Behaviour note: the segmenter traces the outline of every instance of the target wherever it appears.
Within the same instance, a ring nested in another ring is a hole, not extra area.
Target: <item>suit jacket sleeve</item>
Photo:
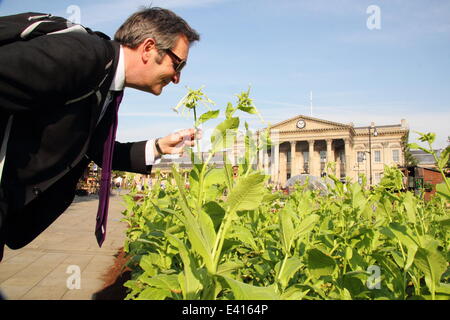
[[[32,111],[36,111],[57,106],[63,106],[68,101],[79,97],[87,93],[98,84],[100,75],[98,70],[104,70],[105,57],[112,59],[111,51],[107,46],[106,40],[87,34],[70,33],[46,36],[42,36],[28,41],[20,41],[0,47],[0,107],[2,111],[15,114]]]
[[[116,141],[114,147],[113,159],[112,164],[112,169],[117,170],[138,173],[145,174],[149,174],[151,170],[151,167],[146,166],[145,159],[145,148],[147,141],[134,142],[128,143],[121,143]],[[102,166],[102,157],[101,146],[96,146],[98,147],[91,148],[87,155],[92,160],[99,165]]]

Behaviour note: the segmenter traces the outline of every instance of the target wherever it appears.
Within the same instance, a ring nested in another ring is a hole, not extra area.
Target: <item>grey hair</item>
[[[180,34],[185,35],[190,44],[200,40],[200,35],[194,29],[190,27],[186,21],[170,10],[157,7],[145,8],[131,15],[117,31],[114,36],[114,40],[130,48],[135,49],[147,38],[153,38],[156,42],[156,47],[159,53],[166,49],[171,49],[175,44]]]

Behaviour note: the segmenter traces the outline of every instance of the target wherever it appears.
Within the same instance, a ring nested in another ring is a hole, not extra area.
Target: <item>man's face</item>
[[[146,65],[144,73],[146,90],[147,91],[156,95],[160,95],[164,87],[171,82],[177,84],[180,80],[180,72],[176,72],[175,68],[179,61],[173,56],[167,53],[166,53],[161,57],[155,47],[154,48],[150,59]],[[182,34],[177,40],[174,46],[171,50],[176,56],[183,60],[187,60],[189,51],[189,43],[186,37]]]

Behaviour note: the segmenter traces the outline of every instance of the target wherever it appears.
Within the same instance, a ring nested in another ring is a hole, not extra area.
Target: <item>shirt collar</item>
[[[120,46],[119,59],[115,75],[112,82],[110,87],[110,91],[120,91],[124,90],[125,78],[125,72],[124,57],[123,48],[121,44]]]

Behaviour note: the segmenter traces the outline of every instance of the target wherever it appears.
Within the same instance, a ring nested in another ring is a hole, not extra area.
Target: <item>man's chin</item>
[[[159,88],[152,88],[148,91],[151,93],[156,96],[158,96],[162,93],[162,89],[164,88],[161,87],[157,87]]]

